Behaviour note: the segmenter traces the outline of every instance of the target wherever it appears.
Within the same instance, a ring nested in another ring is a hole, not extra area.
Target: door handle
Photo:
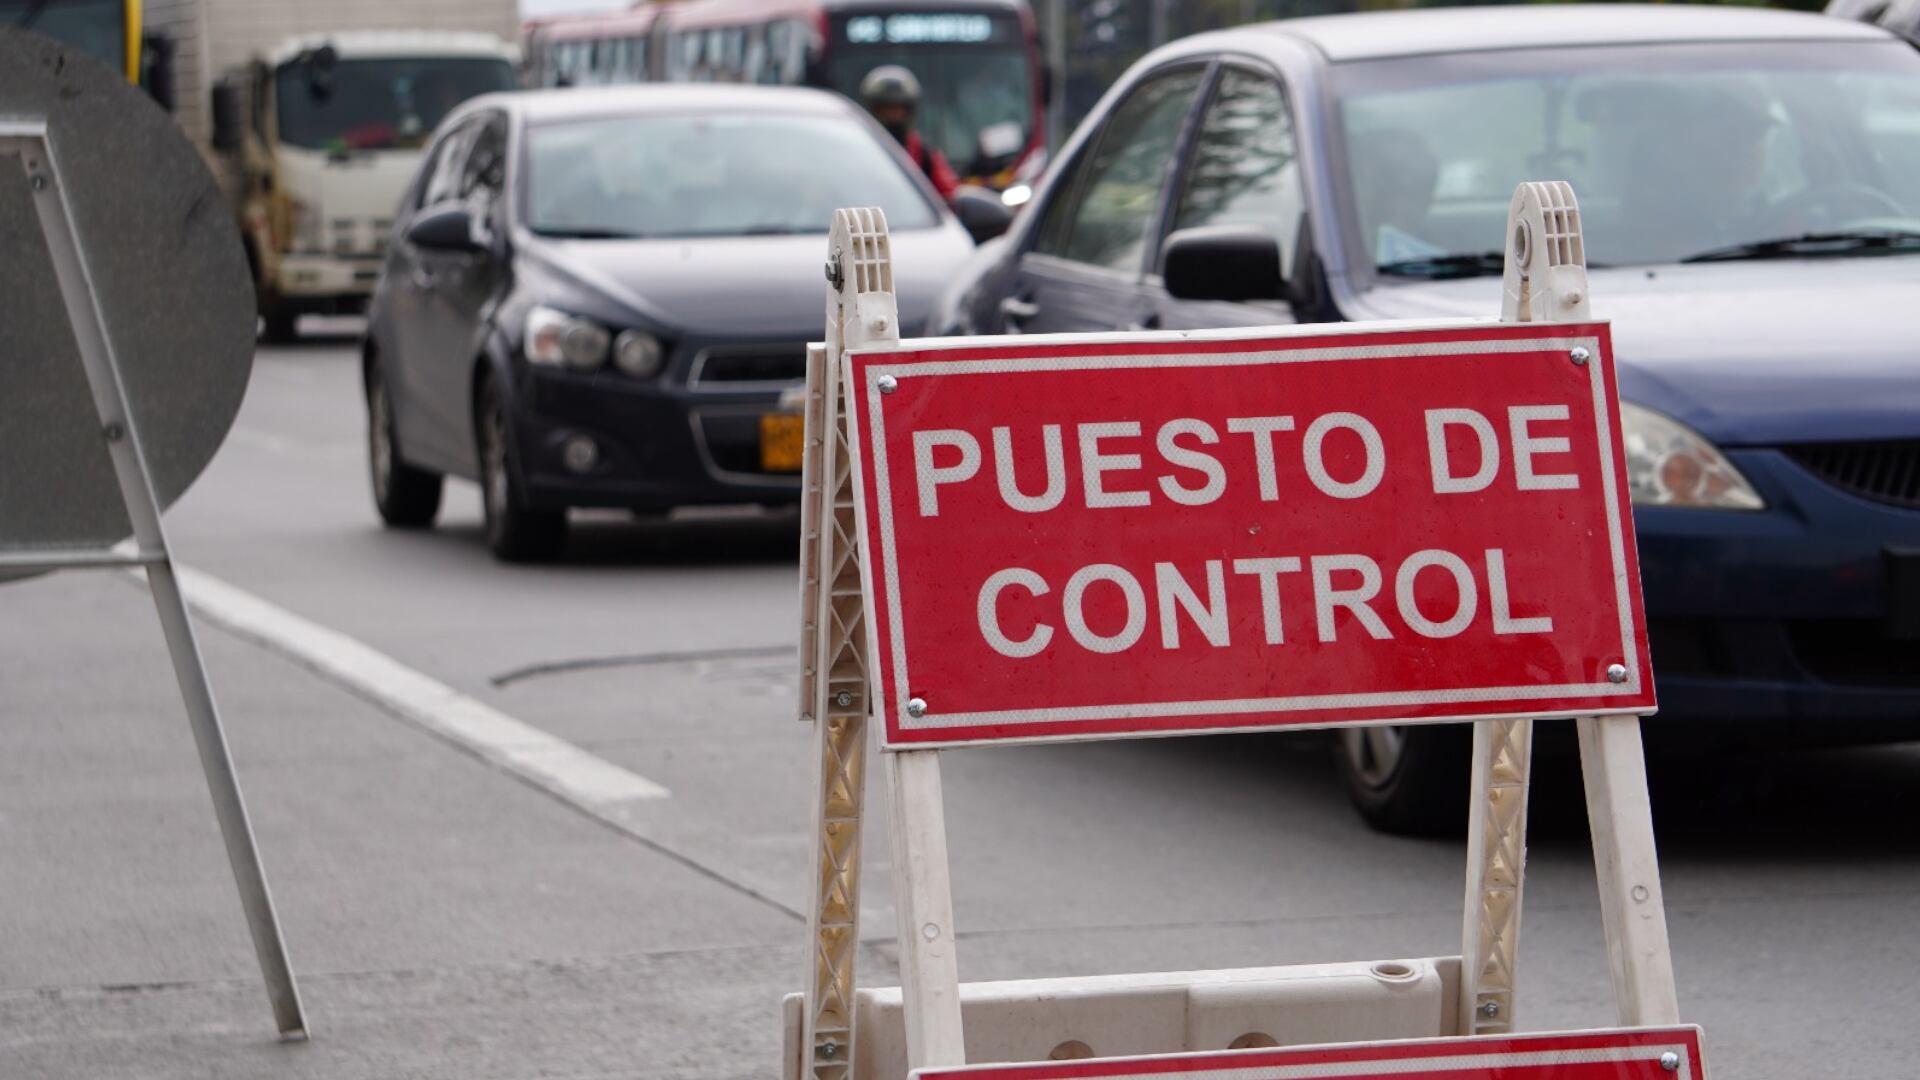
[[[1040,307],[1037,303],[1009,295],[1000,302],[999,309],[1003,317],[1011,323],[1018,324],[1036,317],[1040,312]]]

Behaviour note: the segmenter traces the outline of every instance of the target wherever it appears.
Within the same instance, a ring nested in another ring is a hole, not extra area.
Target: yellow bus
[[[151,86],[143,52],[142,0],[0,0],[0,24],[26,28],[48,35],[120,71],[132,83]]]

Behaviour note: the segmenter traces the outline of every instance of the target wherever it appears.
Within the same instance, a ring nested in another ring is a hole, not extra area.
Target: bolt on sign
[[[1415,1040],[1355,1045],[1213,1052],[1200,1054],[929,1069],[914,1071],[912,1080],[1418,1080],[1702,1080],[1707,1074],[1697,1026],[1437,1040]]]
[[[897,747],[1375,722],[1643,714],[1655,706],[1619,431],[1611,343],[1605,324],[1487,324],[1408,330],[1381,323],[1365,327],[951,346],[934,339],[849,355],[850,416],[886,744]]]

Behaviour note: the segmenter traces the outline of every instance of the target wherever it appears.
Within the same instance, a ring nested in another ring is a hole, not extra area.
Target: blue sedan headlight
[[[1622,401],[1621,416],[1631,499],[1635,505],[1688,507],[1734,510],[1760,510],[1766,505],[1739,470],[1705,438],[1670,417],[1642,406]]]

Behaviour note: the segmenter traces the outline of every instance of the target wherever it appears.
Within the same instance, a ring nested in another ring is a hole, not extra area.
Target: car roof
[[[724,84],[658,83],[582,88],[539,89],[491,94],[473,100],[460,111],[502,106],[520,114],[530,125],[603,117],[696,112],[751,112],[763,114],[848,116],[854,112],[851,102],[834,92],[805,88]]]
[[[1246,29],[1255,33],[1282,34],[1304,40],[1333,62],[1464,52],[1547,47],[1757,41],[1893,41],[1886,31],[1852,21],[1799,12],[1754,8],[1693,5],[1609,4],[1519,5],[1500,7],[1416,9],[1307,17],[1262,24]]]

